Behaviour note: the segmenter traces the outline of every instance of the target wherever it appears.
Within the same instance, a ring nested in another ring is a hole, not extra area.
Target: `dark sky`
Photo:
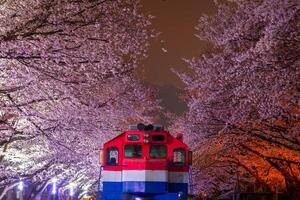
[[[156,17],[153,21],[153,27],[161,33],[158,38],[152,40],[148,58],[143,61],[139,69],[144,76],[145,82],[159,88],[159,96],[162,100],[161,104],[166,110],[180,114],[186,110],[186,105],[177,98],[184,86],[177,76],[170,71],[170,68],[174,68],[180,70],[187,70],[187,66],[181,58],[191,58],[195,56],[199,56],[204,51],[209,48],[208,42],[198,40],[194,35],[196,32],[194,28],[199,18],[203,14],[213,14],[216,9],[213,0],[142,0],[143,8],[144,13],[153,15]],[[161,121],[165,124],[165,119]]]

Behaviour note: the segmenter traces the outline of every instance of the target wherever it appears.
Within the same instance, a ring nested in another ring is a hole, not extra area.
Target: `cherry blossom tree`
[[[218,5],[218,13],[214,16],[202,16],[197,26],[197,37],[203,40],[208,40],[215,47],[211,53],[186,61],[194,73],[191,75],[183,73],[177,73],[187,85],[185,98],[188,102],[189,110],[183,122],[178,122],[190,136],[190,142],[194,149],[203,156],[213,160],[210,169],[216,167],[220,162],[227,166],[224,170],[234,170],[235,166],[252,176],[271,190],[275,191],[277,185],[282,187],[288,194],[290,199],[299,199],[300,173],[299,162],[300,158],[299,89],[299,66],[300,62],[299,57],[300,48],[299,43],[299,14],[300,6],[298,1],[292,0],[259,0],[255,1],[233,1],[226,4]],[[200,169],[203,163],[195,166]],[[230,178],[226,182],[230,182]]]
[[[145,58],[148,45],[147,38],[153,36],[153,32],[149,27],[151,17],[140,14],[140,6],[139,1],[128,0],[96,1],[27,0],[25,1],[3,1],[0,8],[0,118],[0,188],[6,187],[5,191],[16,184],[20,178],[35,186],[30,194],[32,198],[39,198],[44,189],[50,184],[53,178],[57,178],[62,192],[68,189],[72,182],[78,189],[96,185],[98,174],[98,152],[101,144],[127,128],[127,124],[139,122],[150,122],[154,120],[158,109],[155,90],[143,86],[137,79],[137,75],[134,71],[140,59]],[[4,196],[5,192],[0,197]]]

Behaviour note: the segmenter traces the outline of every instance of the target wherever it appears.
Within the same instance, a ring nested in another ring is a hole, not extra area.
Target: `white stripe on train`
[[[146,182],[144,181],[151,182],[160,182],[181,183],[188,183],[188,172],[169,172],[165,170],[124,170],[122,171],[103,171],[103,181],[106,182],[112,182],[137,181]]]
[[[168,171],[162,170],[127,170],[122,172],[122,180],[125,181],[139,181],[146,182],[144,181],[155,182],[167,182],[168,178]]]

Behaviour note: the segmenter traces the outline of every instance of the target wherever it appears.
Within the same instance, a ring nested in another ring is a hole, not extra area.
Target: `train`
[[[101,171],[100,175],[102,188],[100,195],[100,199],[107,200],[142,200],[146,199],[161,200],[184,200],[188,199],[191,181],[192,152],[188,150],[188,145],[183,140],[183,134],[179,133],[174,136],[168,131],[164,130],[164,127],[160,125],[145,125],[141,123],[136,125],[130,125],[128,130],[122,133],[116,137],[104,143],[100,156]]]

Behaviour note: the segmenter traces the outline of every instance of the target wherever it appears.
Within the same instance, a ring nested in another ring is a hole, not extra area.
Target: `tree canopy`
[[[5,1],[0,8],[0,150],[0,187],[11,187],[21,178],[36,186],[31,195],[38,196],[53,178],[58,178],[61,190],[67,189],[70,183],[76,184],[77,189],[94,186],[99,172],[97,164],[99,147],[104,142],[126,128],[129,123],[140,121],[148,122],[153,121],[158,107],[155,91],[142,85],[133,73],[138,63],[144,57],[148,47],[148,39],[153,34],[150,26],[150,17],[141,14],[139,1],[127,0],[66,1],[56,0],[29,0],[24,1]]]
[[[207,40],[215,47],[212,51],[200,57],[188,60],[187,62],[194,73],[190,75],[185,73],[177,73],[187,85],[185,98],[188,102],[189,110],[184,118],[177,121],[177,126],[183,128],[195,150],[196,163],[195,167],[199,189],[211,194],[218,194],[234,190],[237,174],[241,174],[239,178],[248,177],[257,181],[273,192],[278,187],[283,191],[287,191],[291,194],[299,188],[300,182],[300,132],[299,103],[300,87],[299,54],[300,50],[299,41],[300,8],[298,0],[257,0],[255,1],[236,1],[219,4],[216,15],[201,17],[197,26],[197,36],[202,40]]]

